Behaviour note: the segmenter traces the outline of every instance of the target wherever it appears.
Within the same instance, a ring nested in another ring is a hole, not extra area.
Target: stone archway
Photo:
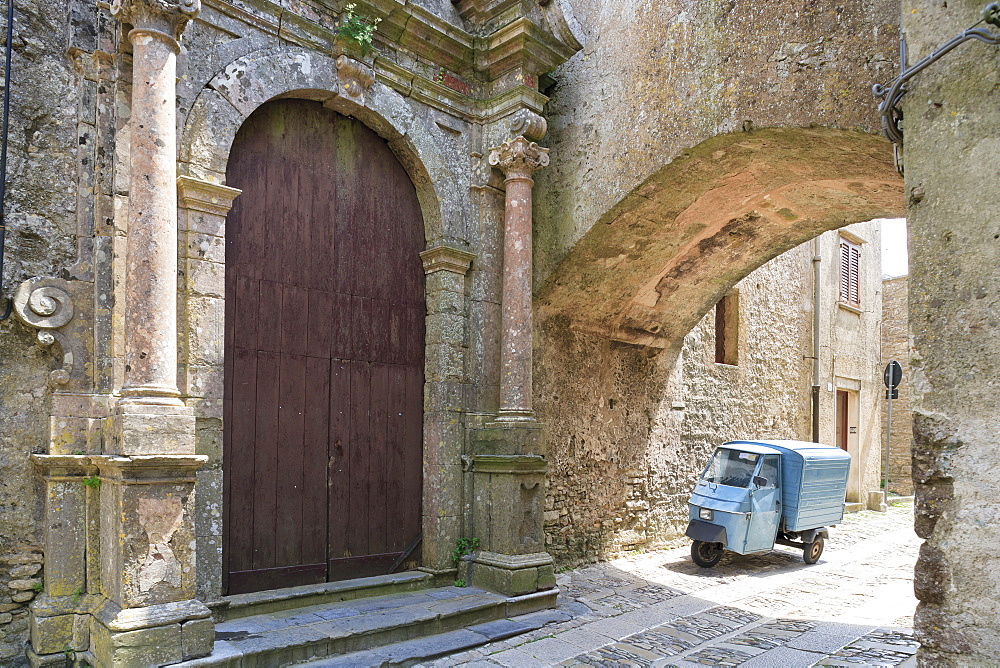
[[[773,257],[825,231],[839,228],[851,223],[883,217],[901,217],[904,211],[903,188],[885,141],[873,135],[828,128],[778,129],[718,135],[681,154],[609,210],[576,245],[538,293],[541,320],[562,319],[574,330],[593,333],[624,343],[663,348],[674,347],[733,284]]]
[[[591,557],[642,541],[644,517],[654,518],[641,489],[650,475],[665,485],[657,497],[676,511],[686,499],[686,475],[697,475],[691,453],[682,446],[683,388],[678,361],[683,338],[737,282],[771,259],[821,233],[878,217],[900,216],[904,209],[901,180],[895,170],[890,147],[879,137],[833,128],[764,130],[717,136],[686,151],[609,210],[581,239],[541,289],[536,301],[540,334],[536,350],[536,404],[547,429],[551,505],[569,508],[575,517],[573,528],[552,524],[548,534],[554,556],[564,561]],[[663,511],[655,519],[663,534],[679,535],[685,527],[672,525],[681,512]]]

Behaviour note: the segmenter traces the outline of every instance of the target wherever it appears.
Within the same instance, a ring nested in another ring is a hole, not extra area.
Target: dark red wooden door
[[[224,577],[230,594],[385,573],[420,533],[424,324],[423,224],[413,184],[383,139],[360,123],[305,100],[281,100],[265,104],[247,119],[234,141],[227,172],[227,184],[242,190],[227,218],[224,423]]]

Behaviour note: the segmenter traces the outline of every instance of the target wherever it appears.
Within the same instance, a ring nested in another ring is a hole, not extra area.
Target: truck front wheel
[[[720,560],[723,554],[724,549],[720,543],[713,543],[696,540],[694,540],[691,549],[691,555],[694,562],[701,567],[706,568],[714,567]]]
[[[803,550],[803,557],[806,564],[813,564],[817,563],[824,549],[824,538],[821,536],[816,536],[814,542],[806,544]]]

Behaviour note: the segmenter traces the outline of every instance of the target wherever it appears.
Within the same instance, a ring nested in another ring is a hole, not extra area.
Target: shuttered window
[[[739,292],[734,290],[717,303],[716,308],[715,329],[716,343],[715,360],[717,364],[738,365],[739,337]]]
[[[860,288],[859,273],[861,249],[859,245],[842,238],[840,242],[840,301],[848,305],[860,308]]]

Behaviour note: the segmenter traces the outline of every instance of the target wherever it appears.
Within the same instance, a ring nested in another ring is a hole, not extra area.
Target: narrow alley
[[[562,620],[537,630],[443,658],[427,665],[436,667],[467,666],[679,666],[805,667],[810,666],[914,666],[917,646],[911,630],[915,605],[911,579],[919,542],[912,529],[912,503],[897,503],[884,514],[867,511],[847,515],[843,523],[834,530],[818,565],[806,566],[800,552],[784,546],[758,557],[727,554],[715,569],[704,570],[692,563],[686,547],[629,556],[559,575]]]

